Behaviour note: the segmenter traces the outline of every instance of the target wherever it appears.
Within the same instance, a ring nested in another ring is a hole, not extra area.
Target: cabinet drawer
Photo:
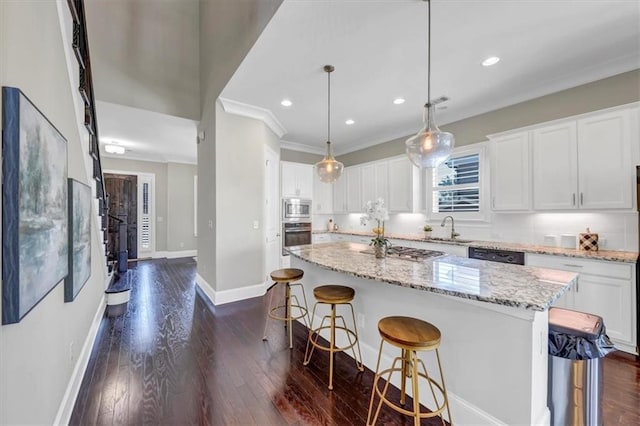
[[[570,257],[532,254],[526,253],[526,265],[553,269],[557,269],[574,272],[613,278],[628,279],[632,279],[632,265],[615,262],[591,260]]]
[[[331,239],[330,240],[330,235],[326,233],[322,233],[324,234],[314,234],[312,235],[312,239],[313,243],[329,242]]]

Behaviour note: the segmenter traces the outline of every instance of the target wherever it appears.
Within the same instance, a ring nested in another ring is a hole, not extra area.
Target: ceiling
[[[161,162],[197,163],[197,122],[192,120],[126,106],[100,101],[96,101],[96,112],[99,118],[99,130],[101,146],[101,156],[110,157],[120,157],[132,159]],[[117,144],[125,147],[126,151],[123,156],[107,154],[104,150],[104,144]]]
[[[332,1],[285,0],[222,93],[221,97],[270,110],[286,131],[283,140],[303,145],[303,149],[322,152],[327,136],[327,78],[322,66],[332,64],[337,69],[331,76],[332,120],[331,140],[338,155],[416,132],[421,127],[422,107],[426,100],[426,3],[419,0],[338,0]],[[451,99],[437,113],[437,123],[444,124],[634,69],[640,68],[640,1],[495,0],[491,1],[432,0],[432,98],[446,96]],[[492,54],[502,59],[494,67],[482,67],[481,61]],[[294,104],[286,109],[279,104],[285,97]],[[396,96],[407,99],[403,105],[392,104]],[[344,123],[349,117],[356,122],[351,127]]]

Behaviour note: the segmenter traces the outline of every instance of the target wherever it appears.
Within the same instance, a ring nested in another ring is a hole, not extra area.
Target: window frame
[[[433,169],[426,169],[425,174],[425,214],[429,220],[441,220],[447,216],[452,216],[456,221],[483,222],[488,222],[489,212],[489,206],[488,202],[489,198],[489,164],[487,156],[487,150],[488,142],[481,142],[453,149],[450,158],[462,157],[477,154],[479,157],[479,210],[478,212],[433,212],[433,204],[434,192],[437,188],[434,186]]]

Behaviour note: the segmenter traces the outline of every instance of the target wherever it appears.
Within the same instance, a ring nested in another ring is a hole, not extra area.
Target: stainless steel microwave
[[[283,201],[282,217],[284,222],[307,221],[311,220],[312,208],[312,202],[311,200],[295,198],[285,198]]]

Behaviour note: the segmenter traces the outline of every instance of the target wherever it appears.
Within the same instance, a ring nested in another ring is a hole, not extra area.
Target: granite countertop
[[[355,276],[401,286],[462,298],[536,311],[544,311],[576,282],[577,274],[570,272],[484,261],[448,255],[432,258],[419,262],[391,257],[376,260],[375,255],[361,252],[368,249],[368,245],[346,242],[334,242],[292,247],[288,249],[290,254],[300,259],[325,268]]]
[[[527,253],[543,254],[550,255],[608,261],[612,261],[628,263],[636,263],[639,256],[639,252],[618,251],[610,250],[588,251],[547,246],[528,244],[501,242],[466,240],[462,238],[458,240],[438,239],[440,238],[425,239],[423,235],[417,234],[400,234],[388,233],[384,235],[390,239],[398,239],[403,240],[457,245],[480,248],[489,248],[494,249],[519,251]],[[339,231],[313,230],[314,234],[326,233],[374,237],[374,233],[367,231]]]

